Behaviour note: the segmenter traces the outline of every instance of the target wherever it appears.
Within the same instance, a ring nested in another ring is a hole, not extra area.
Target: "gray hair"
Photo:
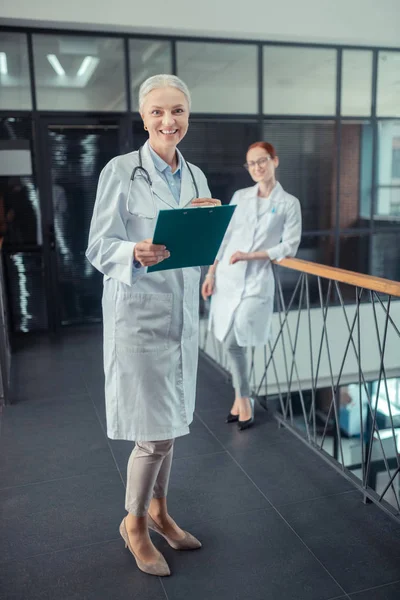
[[[187,85],[180,79],[176,76],[167,74],[158,74],[150,77],[141,84],[139,91],[139,111],[142,112],[142,111],[146,96],[152,91],[164,87],[173,87],[181,91],[186,97],[190,111],[191,105],[191,96]]]

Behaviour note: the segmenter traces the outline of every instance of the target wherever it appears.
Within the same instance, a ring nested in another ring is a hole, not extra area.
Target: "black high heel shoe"
[[[243,421],[238,420],[238,428],[241,432],[242,431],[252,426],[254,422],[255,403],[253,398],[249,398],[251,409],[252,414],[250,418],[250,419]]]
[[[238,422],[239,420],[239,415],[234,415],[231,413],[229,413],[226,419],[226,423],[231,423]]]

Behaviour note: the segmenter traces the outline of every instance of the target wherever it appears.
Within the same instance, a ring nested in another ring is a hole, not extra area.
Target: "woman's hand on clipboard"
[[[196,198],[191,202],[191,206],[196,207],[221,206],[221,201],[217,199],[209,198]]]
[[[134,260],[141,264],[142,266],[147,267],[157,264],[170,257],[170,253],[165,246],[153,244],[151,239],[147,239],[140,242],[136,243],[134,250]]]

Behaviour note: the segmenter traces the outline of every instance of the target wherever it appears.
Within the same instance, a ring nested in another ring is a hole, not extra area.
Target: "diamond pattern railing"
[[[279,327],[264,350],[265,364],[261,377],[255,378],[255,348],[251,356],[251,370],[253,385],[256,395],[262,395],[268,379],[274,381],[279,408],[276,417],[280,425],[288,428],[317,452],[361,490],[366,501],[372,501],[400,521],[400,419],[396,425],[393,413],[394,405],[389,391],[386,364],[389,335],[391,354],[395,348],[400,375],[400,321],[396,324],[393,308],[400,297],[400,283],[388,281],[321,266],[313,272],[312,263],[307,263],[308,272],[304,272],[300,261],[287,259],[282,266],[289,269],[294,262],[299,275],[291,296],[286,300],[280,276],[281,266],[273,265],[276,285],[276,303]],[[340,394],[343,384],[342,377],[346,363],[350,358],[357,361],[358,369],[359,439],[360,460],[354,463],[348,457],[349,438],[344,434],[340,422]],[[329,372],[329,396],[325,424],[321,426],[317,402],[320,387],[319,380],[322,361]],[[345,335],[338,357],[338,345],[331,346],[331,335],[335,325],[331,320],[328,327],[328,316],[334,307],[335,322],[344,324]],[[370,370],[365,372],[363,356],[370,356],[372,347],[377,357],[375,366],[377,375],[373,392],[370,381]],[[304,355],[308,355],[311,389],[305,389],[298,365],[299,356],[304,364]],[[310,284],[318,290],[320,319],[316,320],[316,310],[310,303]],[[308,344],[303,334],[301,349],[299,345],[299,332],[305,318],[308,331]],[[353,302],[349,305],[349,287],[353,280],[358,284],[353,286]],[[326,443],[328,436],[333,440],[332,448],[328,452]],[[286,379],[285,391],[282,388],[282,368]],[[293,306],[297,307],[297,317],[293,320]],[[381,410],[385,413],[385,422],[382,426]]]

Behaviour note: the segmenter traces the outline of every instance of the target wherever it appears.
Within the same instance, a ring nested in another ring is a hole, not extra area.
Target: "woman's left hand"
[[[196,198],[191,202],[191,206],[195,207],[214,206],[219,206],[221,205],[221,201],[217,199],[209,198]]]
[[[249,257],[249,253],[238,251],[236,251],[231,257],[229,263],[229,264],[233,264],[232,265],[240,261],[244,261],[249,260],[250,256]]]

